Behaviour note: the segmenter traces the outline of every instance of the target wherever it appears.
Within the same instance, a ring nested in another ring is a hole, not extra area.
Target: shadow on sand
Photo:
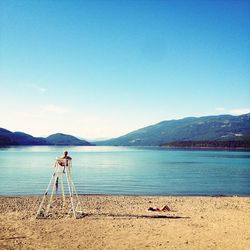
[[[188,219],[191,217],[178,216],[164,215],[160,214],[148,215],[124,214],[116,214],[106,213],[96,214],[88,213],[90,214],[86,214],[82,215],[82,218],[87,217],[92,217],[92,216],[96,218],[105,217],[110,217],[118,219],[129,219],[133,218],[138,219],[142,218],[151,219]]]
[[[0,240],[9,240],[22,239],[27,238],[24,236],[15,236],[17,237],[13,236],[15,237],[6,237],[0,238]]]

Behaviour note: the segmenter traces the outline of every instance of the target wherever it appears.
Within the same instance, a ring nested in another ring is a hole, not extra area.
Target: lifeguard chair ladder
[[[73,214],[74,218],[78,218],[78,215],[83,213],[79,209],[81,206],[76,188],[73,181],[72,174],[72,160],[67,159],[63,159],[57,158],[55,161],[54,166],[54,170],[51,177],[48,185],[36,214],[37,219],[41,218],[45,218],[49,216],[49,211],[50,211],[55,193],[57,193],[59,185],[59,181],[61,185],[62,203],[63,208],[65,206],[66,202],[67,195],[64,188],[64,176],[66,176],[66,181],[67,181],[66,185],[68,186],[68,195],[70,199],[70,210]]]

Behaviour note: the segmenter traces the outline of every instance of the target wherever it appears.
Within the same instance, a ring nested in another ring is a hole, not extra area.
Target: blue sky
[[[222,114],[226,113],[236,115],[250,112],[250,1],[202,1],[156,1],[151,0],[117,1],[94,1],[66,0],[45,1],[32,0],[10,1],[0,0],[0,71],[1,89],[0,108],[1,122],[0,126],[15,131],[23,131],[37,136],[60,132],[68,133],[86,138],[115,137],[139,128],[165,120],[182,118],[188,116],[198,116]]]

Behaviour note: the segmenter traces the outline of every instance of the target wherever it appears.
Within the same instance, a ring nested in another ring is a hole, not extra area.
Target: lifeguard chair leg
[[[54,186],[53,184],[52,191],[50,197],[49,202],[47,206],[46,213],[45,211],[45,216],[47,216],[51,206],[52,200],[54,193],[55,186],[57,178],[58,178],[58,174],[56,172],[54,176],[55,177],[54,182]]]
[[[63,208],[65,205],[65,198],[64,187],[62,175],[60,175],[60,179],[62,192],[63,202]]]
[[[78,210],[78,206],[81,205],[78,194],[76,190],[75,184],[74,184],[71,172],[69,174],[69,178],[72,185],[72,194],[74,194],[75,193],[77,201],[77,204],[75,209]]]
[[[71,184],[69,180],[69,175],[68,168],[66,168],[66,175],[68,186],[70,196],[71,204],[73,212],[74,218],[76,218],[75,208],[74,205],[73,198],[73,194],[71,188]]]
[[[50,179],[49,183],[45,192],[43,196],[42,202],[41,202],[38,210],[36,216],[37,219],[38,217],[39,216],[43,205],[46,197],[50,188],[51,184],[57,168],[56,167],[56,163],[54,167],[55,167],[55,168],[53,173]]]

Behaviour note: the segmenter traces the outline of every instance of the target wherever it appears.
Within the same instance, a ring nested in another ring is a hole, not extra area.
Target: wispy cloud
[[[225,110],[225,108],[223,107],[217,107],[215,110],[219,112],[224,112]]]
[[[34,85],[30,85],[30,87],[38,92],[43,94],[44,93],[48,90],[47,89],[43,87],[33,84]]]
[[[63,107],[51,104],[49,105],[43,106],[41,107],[41,111],[44,113],[59,114],[64,114],[68,112],[68,109]]]
[[[230,114],[237,115],[245,114],[250,113],[250,108],[241,108],[237,109],[234,109],[230,110]]]
[[[227,114],[236,115],[240,115],[250,113],[250,108],[241,108],[227,109],[223,107],[219,107],[215,108],[216,112],[219,113]]]

